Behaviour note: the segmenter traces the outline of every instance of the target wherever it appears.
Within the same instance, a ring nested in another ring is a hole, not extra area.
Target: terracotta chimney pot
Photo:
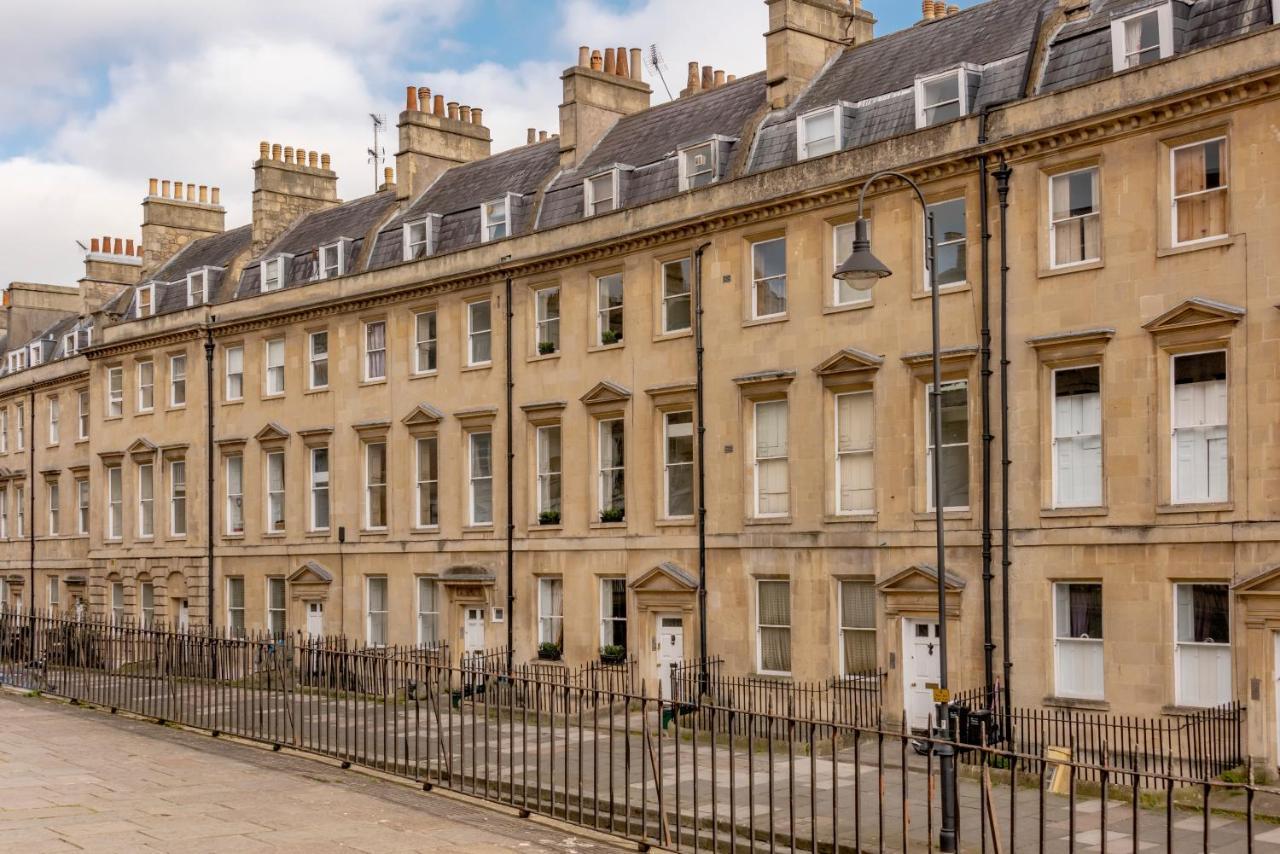
[[[590,69],[596,71],[601,71],[603,68],[603,60],[601,52],[598,50],[593,50],[590,59]]]
[[[708,65],[703,65],[702,70],[701,89],[708,90],[714,88],[714,70],[712,66]]]
[[[457,120],[459,116],[459,103],[455,101],[447,102],[447,115],[450,120]]]
[[[472,107],[472,124],[479,126],[483,126],[483,109],[478,107]]]
[[[630,66],[631,79],[637,81],[642,81],[642,51],[638,48],[632,48],[630,51]]]
[[[621,77],[630,78],[630,71],[628,61],[628,55],[626,47],[618,47],[616,54],[616,74]]]
[[[320,157],[321,165],[321,169],[328,171],[330,168],[331,161],[329,153],[322,153]]]
[[[727,82],[730,83],[736,81],[737,77],[733,74],[727,74]]]
[[[134,255],[135,248],[133,239],[127,239],[125,242],[125,250],[124,254],[128,256]]]
[[[176,200],[183,200],[183,190],[184,184],[180,181],[173,181],[173,198]]]
[[[578,52],[578,67],[590,67],[590,48],[587,46],[580,46]]]
[[[308,166],[312,168],[318,168],[319,158],[318,152],[314,151],[308,151]]]
[[[158,179],[154,178],[149,178],[149,184],[148,195],[153,197],[157,195],[158,191]]]
[[[189,183],[186,186],[186,198],[188,201],[195,202],[197,198],[196,191],[196,185]]]
[[[111,237],[104,235],[102,239],[102,251],[107,254],[110,254],[111,248]]]
[[[468,105],[461,105],[459,109],[459,119],[464,123],[471,124],[471,107]]]
[[[548,133],[545,129],[539,132],[538,142],[546,142],[548,139]]]
[[[715,70],[714,83],[716,89],[726,84],[726,73],[722,70]]]
[[[282,153],[282,148],[281,144],[273,144],[271,148],[271,159],[277,161],[281,159]]]
[[[934,0],[922,0],[922,20],[932,20],[934,16]]]
[[[444,117],[445,113],[445,103],[444,96],[436,93],[433,100],[433,114],[437,116]]]
[[[688,63],[688,68],[687,89],[690,94],[697,92],[700,88],[699,64],[695,61]]]
[[[170,181],[166,179],[166,180],[161,181],[161,194],[163,198],[170,198]]]
[[[92,253],[100,253],[100,239],[95,237],[91,238],[90,251]]]
[[[616,75],[616,57],[614,48],[606,48],[604,53],[603,70],[604,74],[612,75]]]
[[[394,183],[393,176],[393,168],[388,166],[384,168],[384,181],[386,184],[390,184]]]
[[[208,185],[199,185],[199,202],[202,204],[208,204]]]
[[[949,16],[956,14],[960,11],[960,7],[954,4],[949,6],[947,12]]]
[[[405,111],[418,111],[418,102],[417,87],[410,85],[406,85],[406,94]]]
[[[423,86],[418,88],[418,101],[419,105],[418,109],[424,112],[430,110],[431,88]]]
[[[118,255],[123,254],[123,240],[119,238],[115,238],[113,248],[114,249],[113,254]]]
[[[306,150],[301,147],[295,148],[296,164],[301,166],[306,165]]]
[[[283,151],[283,161],[286,163],[292,163],[294,159],[294,150],[292,146],[284,146]]]
[[[537,130],[534,128],[527,128],[527,144],[534,144],[537,140]]]
[[[215,186],[211,188],[211,204],[216,206],[220,204],[220,188]]]

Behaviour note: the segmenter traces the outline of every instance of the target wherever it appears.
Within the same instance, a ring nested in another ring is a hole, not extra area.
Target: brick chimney
[[[151,178],[147,195],[143,203],[143,213],[140,280],[155,272],[179,250],[189,242],[223,232],[225,228],[225,209],[220,205],[220,188]],[[123,252],[107,252],[106,247],[99,247],[104,254],[122,255]]]
[[[261,141],[259,151],[259,159],[254,162],[254,188],[252,198],[252,253],[256,256],[276,237],[305,214],[340,204],[336,191],[337,175],[330,169],[330,155]]]
[[[399,115],[399,150],[396,155],[397,196],[402,199],[412,198],[424,191],[443,172],[454,166],[486,158],[491,154],[491,136],[488,128],[483,125],[483,109],[450,101],[447,105],[443,94],[433,94],[430,88],[406,86],[406,107]]]
[[[642,79],[642,57],[640,49],[608,48],[603,53],[581,46],[577,65],[569,68],[562,74],[564,99],[560,107],[560,138],[561,165],[571,167],[579,164],[618,119],[648,109],[653,90]]]
[[[775,109],[784,108],[794,101],[807,84],[815,77],[829,59],[846,47],[868,41],[872,38],[875,19],[871,13],[861,8],[861,0],[763,0],[768,7],[769,28],[766,34],[766,64],[770,106]]]

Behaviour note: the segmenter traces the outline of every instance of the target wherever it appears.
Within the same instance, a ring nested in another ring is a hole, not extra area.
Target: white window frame
[[[9,492],[7,487],[0,487],[0,539],[9,540],[9,505],[8,496]]]
[[[286,387],[286,367],[287,359],[286,338],[278,337],[263,341],[263,393],[265,397],[274,397],[284,395]],[[278,364],[273,364],[273,349],[278,355]]]
[[[244,392],[244,355],[245,351],[243,345],[232,345],[224,348],[224,390],[225,400],[229,402],[243,400]],[[238,364],[238,369],[233,371],[233,354]],[[235,383],[235,389],[233,393],[233,379]]]
[[[628,610],[626,592],[626,579],[617,577],[600,578],[599,590],[600,616],[599,642],[601,651],[607,646],[612,645],[612,629],[617,622],[622,624],[624,639],[629,642],[629,631]],[[621,617],[611,615],[612,603],[611,589],[620,584],[623,592],[623,612]],[[622,643],[622,648],[627,649],[629,643]]]
[[[832,276],[831,307],[842,307],[869,304],[873,301],[873,289],[857,290],[848,283]],[[832,256],[835,266],[842,264],[852,252],[853,234],[855,226],[854,222],[833,223],[831,227],[831,235],[833,252]],[[855,295],[849,299],[842,299],[842,294],[846,289]]]
[[[26,427],[25,404],[20,401],[15,403],[16,441],[16,450],[21,451],[25,449],[26,437]]]
[[[840,152],[843,148],[843,119],[844,111],[842,105],[837,104],[810,111],[797,117],[796,122],[797,146],[797,160],[801,161]],[[833,126],[832,150],[815,154],[810,153],[809,124],[812,120],[826,116],[831,115]]]
[[[24,537],[26,533],[25,529],[27,505],[26,498],[26,488],[25,484],[20,484],[15,487],[15,518],[16,536],[20,538]]]
[[[147,581],[139,583],[139,598],[138,602],[142,628],[149,629],[155,626],[155,589],[154,582]]]
[[[966,63],[961,66],[944,72],[917,78],[914,87],[915,120],[917,129],[942,125],[969,115],[968,77],[978,70]],[[928,85],[948,77],[957,77],[958,97],[956,101],[942,101],[932,104],[925,104],[925,92]],[[958,102],[959,107],[959,117],[932,125],[927,120],[927,111],[938,106]]]
[[[119,625],[124,623],[125,614],[124,591],[124,583],[120,581],[111,582],[110,594],[111,592],[111,616],[113,624]]]
[[[419,376],[433,374],[438,371],[438,355],[439,323],[438,310],[434,308],[415,313],[413,325],[414,332],[413,363],[414,374]],[[427,325],[428,337],[423,337],[423,323]]]
[[[308,332],[307,342],[308,364],[308,390],[316,390],[328,388],[329,382],[329,360],[328,329]],[[324,382],[317,382],[317,372],[322,366],[324,373]],[[317,342],[323,340],[323,352],[317,352]]]
[[[60,444],[60,397],[57,395],[52,395],[48,397],[48,445],[56,445]]]
[[[1105,700],[1106,665],[1105,661],[1105,602],[1103,598],[1103,586],[1100,582],[1086,581],[1054,582],[1052,592],[1052,617],[1054,660],[1054,696],[1090,700]],[[1072,638],[1063,634],[1069,630],[1059,625],[1058,604],[1059,591],[1074,585],[1099,587],[1099,598],[1103,611],[1103,625],[1102,638]],[[1101,669],[1102,684],[1095,693],[1072,693],[1063,689],[1061,654],[1063,642],[1069,645],[1098,644],[1102,649],[1103,661]]]
[[[791,514],[790,439],[790,412],[789,401],[784,398],[771,400],[755,401],[752,406],[752,418],[751,439],[753,492],[752,497],[752,517],[757,518],[785,518]],[[761,408],[778,405],[785,407],[786,415],[784,423],[787,429],[787,451],[784,455],[759,457],[757,435],[759,424],[759,412]],[[775,462],[780,460],[786,464],[788,485],[787,500],[787,510],[779,513],[764,513],[761,509],[761,491],[760,472],[762,463]]]
[[[388,331],[386,319],[365,321],[362,325],[362,376],[364,382],[382,382],[386,380],[388,375],[387,352],[387,343]],[[381,347],[370,347],[370,333],[376,327],[381,327],[382,337]],[[381,373],[374,373],[372,356],[381,353],[382,361]]]
[[[136,362],[136,371],[137,391],[136,404],[138,413],[153,412],[155,405],[155,364],[153,360],[147,359]]]
[[[287,528],[287,462],[284,450],[271,450],[264,454],[264,491],[266,495],[264,528],[266,534],[278,534],[286,532]],[[279,469],[279,488],[273,488],[272,479],[273,469],[276,465]],[[274,523],[278,514],[279,526]]]
[[[1101,211],[1100,198],[1101,194],[1100,169],[1097,165],[1056,173],[1048,177],[1047,217],[1049,224],[1050,268],[1055,269],[1066,269],[1078,265],[1095,263],[1101,259],[1102,236],[1101,229]],[[1083,222],[1092,218],[1099,222],[1098,255],[1076,261],[1058,262],[1058,226],[1070,222]],[[1075,215],[1069,214],[1061,219],[1054,219],[1054,186],[1059,181],[1068,180],[1072,177],[1084,173],[1090,173],[1092,177],[1092,210],[1089,214]]]
[[[187,274],[186,285],[187,306],[191,307],[208,303],[208,296],[209,268],[204,268]],[[195,297],[199,293],[199,298]]]
[[[244,458],[242,454],[229,454],[224,459],[224,477],[223,481],[224,501],[224,531],[227,536],[243,536],[245,531],[244,496]],[[232,473],[234,467],[237,471],[238,491],[232,492]],[[238,528],[233,524],[238,518],[239,524]]]
[[[473,367],[487,366],[492,364],[493,346],[493,304],[491,298],[486,298],[466,302],[467,345],[467,367]],[[476,319],[474,309],[482,304],[488,307],[488,329],[479,329],[475,327]],[[477,344],[483,336],[488,342],[488,358],[482,359],[477,358]]]
[[[319,246],[317,250],[317,279],[325,279],[341,276],[345,274],[346,247],[347,243],[344,239],[335,242]],[[328,257],[329,253],[336,253],[336,264],[330,265]],[[329,265],[336,267],[336,271],[332,274],[328,272]]]
[[[287,606],[288,600],[286,579],[282,576],[270,576],[265,579],[264,599],[265,625],[268,633],[274,637],[281,637],[287,630]],[[273,604],[273,591],[277,587],[280,592],[281,605],[277,608]]]
[[[540,515],[545,512],[563,513],[563,463],[564,455],[562,427],[560,423],[537,426],[535,434],[536,488],[535,512]],[[558,468],[552,469],[550,460],[546,459],[544,451],[544,436],[551,436],[551,431],[555,431],[555,441],[558,448]],[[551,489],[553,484],[559,487],[560,496],[553,503],[550,499]]]
[[[1099,448],[1098,483],[1098,500],[1094,502],[1087,501],[1079,502],[1064,501],[1061,496],[1062,481],[1060,472],[1059,443],[1063,440],[1096,439],[1101,446],[1103,436],[1102,419],[1101,364],[1088,364],[1053,369],[1050,388],[1051,450],[1052,485],[1053,507],[1058,508],[1102,506],[1104,499],[1103,494],[1105,483],[1105,459]],[[1058,377],[1062,372],[1081,370],[1090,368],[1097,369],[1099,376],[1098,409],[1098,429],[1096,433],[1086,433],[1066,435],[1060,435],[1057,399]]]
[[[1175,247],[1191,246],[1201,243],[1223,239],[1229,232],[1229,224],[1225,233],[1183,241],[1178,241],[1179,209],[1179,202],[1184,199],[1190,199],[1218,192],[1225,196],[1224,208],[1229,214],[1230,196],[1230,174],[1231,162],[1227,136],[1223,135],[1202,139],[1169,149],[1169,189],[1171,201],[1170,229],[1171,245]],[[1177,152],[1204,146],[1221,142],[1221,158],[1224,183],[1217,187],[1185,194],[1180,197],[1177,193]]]
[[[926,208],[926,218],[923,224],[922,239],[924,254],[922,268],[923,274],[921,282],[924,294],[928,295],[932,294],[929,276],[928,216],[942,206],[958,203],[962,205],[964,218],[964,230],[959,238],[945,240],[937,228],[937,220],[935,216],[934,227],[935,257],[941,259],[941,249],[945,246],[963,245],[965,249],[965,278],[955,282],[938,282],[939,291],[944,293],[953,289],[961,289],[967,286],[967,278],[969,258],[968,249],[968,231],[969,223],[968,198],[964,195],[943,198],[929,203]]]
[[[60,481],[56,478],[46,479],[47,513],[47,535],[57,537],[60,533]]]
[[[790,579],[756,579],[754,609],[754,619],[756,639],[756,672],[760,675],[787,677],[791,675],[792,670],[765,670],[763,659],[763,629],[786,629],[788,636],[788,657],[792,658],[793,644],[794,609],[791,602],[792,594]],[[787,585],[788,614],[789,622],[785,624],[762,624],[760,615],[761,587],[767,584],[783,584]]]
[[[329,446],[325,445],[309,448],[309,494],[308,529],[312,532],[329,531],[332,523],[331,514],[331,459]],[[318,524],[318,511],[321,495],[325,509],[326,525]],[[323,454],[324,464],[324,472],[318,471],[317,460]]]
[[[535,319],[534,342],[538,355],[551,355],[560,351],[560,342],[561,311],[559,297],[562,289],[557,285],[537,289],[534,293]],[[556,313],[553,318],[550,313],[550,298],[556,296]],[[550,343],[554,345],[550,353],[542,353],[542,343]]]
[[[692,259],[687,257],[673,259],[662,262],[659,273],[661,285],[661,298],[662,334],[667,335],[681,334],[692,330],[694,305],[693,300]],[[673,294],[667,293],[667,269],[671,266],[683,266],[682,275],[686,288],[683,292]],[[688,325],[677,327],[671,327],[670,310],[671,303],[684,300],[688,305]]]
[[[123,401],[124,397],[123,386],[123,366],[117,365],[107,368],[107,374],[106,393],[107,399],[106,418],[118,418],[123,416]]]
[[[387,576],[383,575],[366,577],[365,593],[366,597],[366,640],[369,645],[375,647],[385,647],[388,643],[390,630],[389,621],[390,617],[389,582]],[[374,610],[373,591],[375,584],[381,586],[382,592],[383,610]],[[374,639],[374,621],[375,616],[381,617],[381,638]]]
[[[563,651],[564,636],[564,582],[561,576],[538,577],[538,644],[557,643]],[[554,585],[560,585],[560,614],[553,613],[551,606],[553,599],[551,593]]]
[[[287,285],[287,268],[283,265],[291,256],[281,254],[260,262],[260,293],[269,293],[281,290]],[[274,277],[270,272],[273,266],[275,270]],[[270,286],[271,281],[276,283]]]
[[[1144,8],[1133,13],[1112,19],[1110,23],[1113,67],[1113,72],[1117,73],[1144,66],[1129,64],[1130,53],[1127,48],[1127,32],[1129,24],[1149,15],[1156,15],[1159,37],[1159,59],[1163,60],[1173,55],[1174,39],[1172,3],[1166,2],[1157,6]]]
[[[833,396],[833,414],[834,424],[833,451],[835,464],[834,479],[834,515],[851,517],[872,515],[876,512],[875,499],[875,411],[874,392],[869,389],[838,393]],[[842,398],[865,398],[870,408],[870,446],[863,448],[851,448],[842,451],[840,445],[841,426],[840,417],[840,404]],[[843,505],[843,491],[842,460],[847,457],[869,457],[871,461],[872,476],[871,487],[871,507],[858,509],[845,509]]]
[[[139,539],[154,539],[155,525],[155,470],[154,463],[146,462],[137,465],[137,512],[138,516],[137,525],[137,535]]]
[[[226,579],[227,627],[233,637],[242,637],[247,633],[245,599],[245,580],[243,576],[231,576]]]
[[[90,420],[90,393],[88,389],[82,389],[77,392],[77,441],[84,441],[89,438]],[[0,424],[0,452],[7,452],[7,409],[2,412],[4,417]]]
[[[106,501],[107,507],[105,531],[105,539],[113,541],[123,540],[123,482],[122,465],[105,466]]]
[[[138,286],[137,292],[135,318],[142,319],[155,315],[155,287],[154,282]]]
[[[1174,583],[1173,614],[1175,706],[1209,708],[1231,702],[1232,698],[1230,688],[1232,667],[1233,645],[1230,636],[1233,615],[1228,581],[1205,581],[1201,582]],[[1222,587],[1227,591],[1228,611],[1227,621],[1228,637],[1225,643],[1220,641],[1180,641],[1180,619],[1179,596],[1182,590],[1197,587]],[[1184,665],[1182,660],[1185,654],[1189,656],[1201,651],[1216,653],[1225,652],[1226,662],[1219,664],[1214,670],[1223,670],[1227,675],[1228,688],[1226,694],[1215,702],[1205,703],[1198,702],[1199,698],[1188,697],[1183,673]]]
[[[48,579],[47,591],[48,605],[51,610],[56,612],[60,606],[60,601],[61,583],[59,577],[51,575]]]
[[[596,305],[596,325],[595,346],[602,347],[620,346],[625,342],[626,294],[625,276],[621,271],[595,277]],[[601,289],[603,281],[617,277],[621,287],[621,303],[616,306],[607,306],[603,304],[604,293]],[[614,343],[606,344],[603,339],[604,332],[608,328],[610,315],[616,311],[623,318],[621,323],[623,332]]]
[[[613,478],[620,475],[623,482],[623,512],[625,521],[627,509],[626,461],[627,457],[627,427],[624,417],[612,417],[597,420],[597,453],[596,458],[597,512],[601,514],[610,509],[615,509],[610,502]],[[606,438],[612,424],[620,424],[622,428],[622,460],[613,460],[606,466],[605,450],[608,445]]]
[[[431,231],[429,217],[405,223],[402,227],[402,243],[403,249],[402,258],[405,262],[416,260],[432,254],[431,239]],[[421,228],[421,241],[415,240],[415,230]],[[415,253],[415,247],[422,247],[421,253]]]
[[[1230,351],[1222,348],[1212,348],[1175,354],[1169,356],[1169,390],[1170,456],[1170,503],[1175,505],[1219,504],[1229,500],[1231,493],[1230,415],[1231,383]],[[1225,421],[1220,424],[1208,424],[1180,428],[1176,426],[1178,417],[1177,408],[1176,362],[1180,358],[1211,354],[1222,353],[1226,370],[1225,389]],[[1219,496],[1212,495],[1211,484],[1205,483],[1211,490],[1205,496],[1185,499],[1179,498],[1180,486],[1178,471],[1178,434],[1180,430],[1207,432],[1221,427],[1225,434],[1221,440],[1227,443],[1223,494]]]
[[[504,239],[511,236],[511,216],[512,206],[511,201],[513,194],[508,193],[497,199],[488,201],[481,204],[481,242],[486,243]],[[499,207],[501,207],[502,215],[500,220],[495,221],[493,217]],[[497,228],[501,228],[501,234],[494,233]]]
[[[389,443],[383,439],[363,443],[362,448],[363,492],[363,521],[365,530],[376,531],[387,530],[390,521],[389,464]],[[375,447],[381,447],[382,463],[382,479],[377,482],[371,480],[370,458]],[[372,515],[373,501],[380,490],[382,496],[383,518],[380,524],[374,525]]]
[[[493,460],[494,448],[492,431],[475,431],[467,434],[468,517],[469,525],[473,527],[494,525]],[[477,475],[475,471],[476,453],[476,442],[481,435],[487,437],[489,442],[489,475]],[[477,485],[487,482],[489,489],[489,519],[485,520],[477,518]]]
[[[75,478],[77,509],[77,536],[88,536],[90,523],[90,481],[88,477]],[[0,492],[0,504],[4,503],[4,495]],[[5,537],[5,532],[0,529],[0,538]]]
[[[720,147],[718,137],[710,140],[683,147],[677,149],[678,163],[679,187],[682,192],[697,189],[693,182],[696,177],[705,174],[711,174],[711,179],[701,186],[707,186],[718,182],[720,175],[719,152]],[[690,162],[691,158],[697,155],[702,149],[707,149],[709,164],[704,168],[697,168]]]
[[[438,643],[440,639],[440,587],[437,578],[425,576],[417,576],[415,586],[417,622],[416,627],[418,645],[432,645]],[[431,591],[430,597],[424,596],[427,590]],[[425,630],[430,623],[430,631]],[[433,601],[427,602],[427,597]]]
[[[184,538],[187,534],[187,501],[186,460],[182,459],[169,461],[169,536],[173,538]]]
[[[439,441],[436,435],[417,437],[415,441],[415,527],[421,530],[433,529],[439,527]],[[424,490],[435,495],[435,512],[433,516],[429,511],[424,517],[424,510],[430,511],[430,500],[424,508],[423,496]],[[434,473],[435,477],[424,477],[424,453],[433,459],[433,463],[427,470],[427,474]]]
[[[185,407],[187,386],[186,367],[187,359],[186,354],[178,354],[169,356],[169,408],[176,408]],[[182,389],[179,397],[179,389]]]
[[[786,317],[790,306],[789,293],[789,266],[787,254],[787,237],[784,235],[750,242],[748,247],[751,269],[750,316],[752,320],[766,320]],[[755,253],[757,247],[779,242],[783,244],[783,274],[763,277],[757,275]],[[782,278],[784,286],[782,300],[783,305],[781,311],[765,314],[758,314],[759,300],[758,290],[767,283]]]
[[[584,193],[584,219],[617,211],[621,208],[620,189],[620,178],[621,170],[614,167],[586,178],[583,183]],[[595,209],[603,200],[597,198],[597,191],[596,184],[603,179],[608,179],[610,192],[608,199],[609,208],[601,210]]]
[[[7,453],[9,449],[8,447],[9,427],[9,411],[8,407],[0,408],[0,453]]]
[[[21,348],[8,353],[8,368],[9,372],[24,370],[27,365],[27,352],[25,348]]]
[[[967,379],[959,380],[943,380],[942,393],[956,386],[965,387],[966,411],[966,436],[963,445],[966,449],[966,470],[968,474],[967,480],[966,503],[962,506],[945,506],[942,512],[965,512],[969,510],[973,485],[972,482],[971,435],[973,424],[972,402],[970,385]],[[925,422],[924,426],[925,448],[925,461],[926,513],[935,513],[934,498],[932,455],[934,451],[929,437],[933,422],[932,408],[934,404],[932,382],[925,385]],[[940,448],[957,447],[960,443],[943,443],[939,435],[938,439]]]
[[[668,520],[687,519],[693,518],[696,512],[697,500],[697,490],[695,480],[695,465],[697,441],[694,411],[690,409],[663,412],[662,437],[663,475],[663,518]],[[672,437],[671,432],[671,420],[673,416],[689,416],[690,460],[686,462],[672,462],[670,453]],[[689,469],[690,489],[690,514],[676,514],[672,512],[672,492],[671,485],[673,469]]]

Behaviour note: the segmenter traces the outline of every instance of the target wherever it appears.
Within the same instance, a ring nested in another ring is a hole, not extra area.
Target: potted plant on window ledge
[[[620,506],[612,506],[605,509],[600,512],[600,521],[603,523],[619,523],[625,521],[625,509]]]
[[[624,663],[626,659],[626,650],[624,646],[613,644],[602,646],[600,653],[600,659],[603,664],[615,665]]]
[[[609,329],[604,329],[601,334],[601,343],[606,346],[619,343],[622,339],[622,332]]]
[[[557,350],[557,344],[552,341],[541,341],[538,345],[538,351],[540,355],[549,355],[554,354]]]
[[[539,525],[558,525],[561,521],[561,514],[559,510],[546,510],[539,513],[538,519]]]
[[[562,654],[560,645],[553,642],[544,642],[539,644],[538,651],[538,659],[548,661],[560,661]]]

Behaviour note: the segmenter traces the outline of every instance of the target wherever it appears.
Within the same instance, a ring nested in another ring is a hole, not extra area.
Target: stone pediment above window
[[[445,418],[445,413],[428,403],[419,403],[405,416],[401,420],[403,424],[411,430],[435,427]]]
[[[884,593],[903,591],[913,592],[922,590],[937,591],[937,568],[930,564],[915,564],[877,583],[877,589]],[[960,592],[967,586],[965,579],[948,571],[945,577],[945,586],[948,592]]]
[[[697,579],[674,563],[667,561],[659,564],[643,574],[629,585],[634,591],[663,592],[688,592],[697,590]]]
[[[390,429],[391,423],[389,420],[373,420],[357,423],[352,425],[353,430],[364,440],[375,440],[385,436]]]
[[[291,574],[286,580],[291,584],[316,584],[329,585],[333,580],[333,575],[327,568],[314,561],[307,561]]]
[[[1240,579],[1231,585],[1232,589],[1237,595],[1251,593],[1275,593],[1280,592],[1280,566],[1275,566],[1260,571],[1250,576]]]
[[[879,582],[876,586],[877,590],[884,598],[883,608],[886,614],[936,615],[938,606],[937,593],[938,574],[936,567],[928,564],[915,564]],[[947,614],[949,619],[957,618],[960,614],[962,592],[967,584],[964,578],[947,571],[944,582],[947,602]]]
[[[499,409],[495,406],[482,406],[456,411],[453,416],[467,429],[484,427],[491,424],[496,419]]]
[[[1193,297],[1182,302],[1144,324],[1143,328],[1154,335],[1191,330],[1208,330],[1215,327],[1224,332],[1237,323],[1246,313],[1244,308],[1203,297]]]
[[[327,445],[333,433],[333,428],[329,427],[314,427],[297,430],[298,434],[302,439],[305,445],[312,447]]]
[[[963,345],[952,347],[944,347],[940,352],[940,359],[944,375],[956,376],[967,372],[972,361],[979,353],[979,347],[975,345]],[[931,376],[933,351],[929,350],[907,354],[902,357],[902,362],[909,367],[917,378],[927,379]]]
[[[287,441],[291,433],[276,422],[268,422],[263,428],[256,433],[254,437],[258,442],[263,444],[272,443],[279,443]]]
[[[885,360],[881,357],[855,348],[843,348],[815,367],[814,372],[822,379],[825,384],[855,382],[870,382]]]
[[[629,401],[632,395],[630,390],[622,386],[607,380],[600,382],[580,398],[581,402],[588,407],[615,405],[622,405]]]
[[[1052,333],[1027,339],[1026,343],[1034,349],[1043,363],[1050,364],[1071,359],[1100,356],[1108,343],[1117,332],[1113,327],[1098,327],[1089,329]]]
[[[140,437],[133,442],[125,451],[134,458],[154,456],[157,450],[157,446],[145,438]]]

